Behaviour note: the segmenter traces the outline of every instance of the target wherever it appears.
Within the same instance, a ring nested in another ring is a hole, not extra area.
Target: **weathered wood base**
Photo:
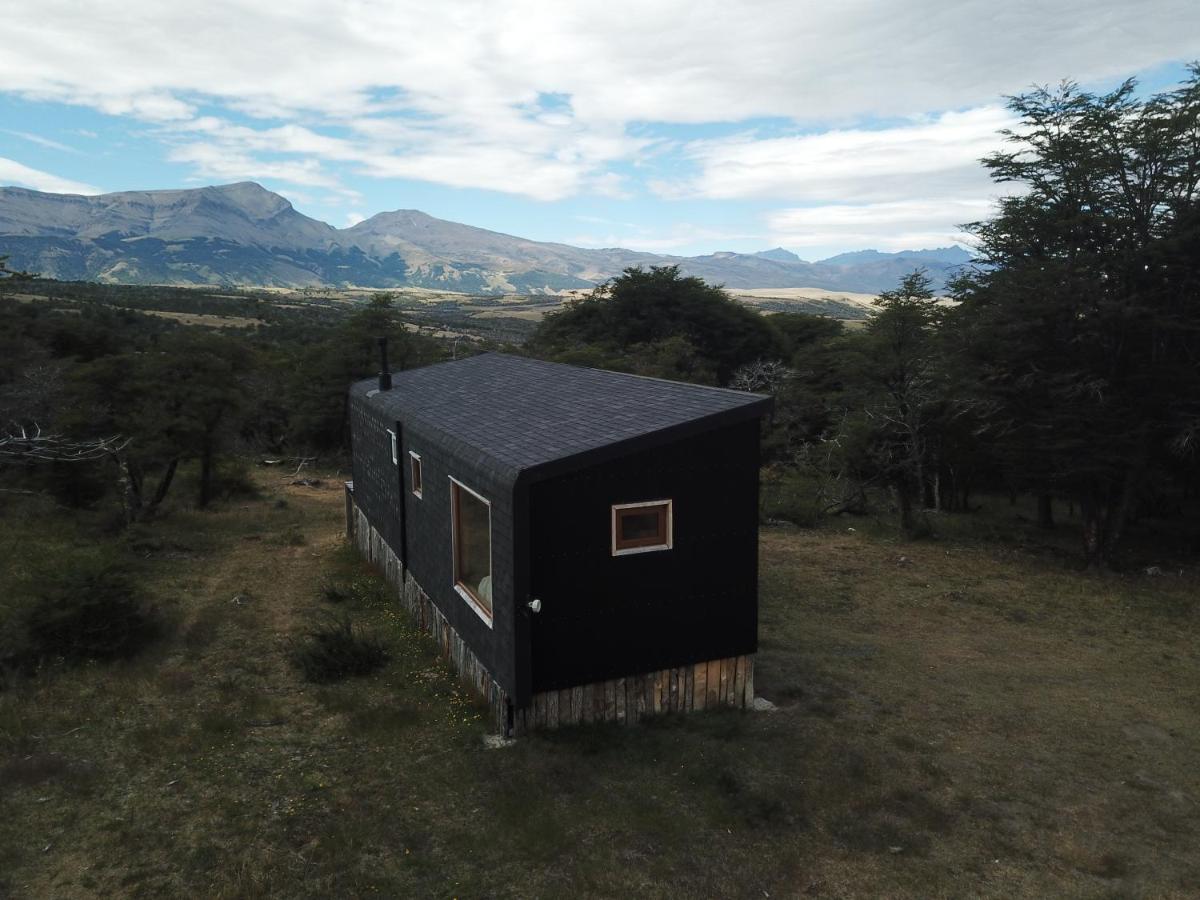
[[[719,659],[552,691],[534,694],[527,708],[517,708],[423,590],[354,501],[352,486],[346,485],[347,536],[362,555],[383,574],[417,627],[434,638],[444,659],[449,662],[473,693],[487,703],[496,730],[505,736],[518,735],[536,729],[595,722],[633,723],[656,714],[691,712],[720,707],[751,708],[754,695],[754,657],[750,655]]]
[[[698,711],[721,707],[750,708],[753,700],[753,656],[747,655],[708,661],[559,690],[536,693],[527,708],[514,710],[513,733],[520,734],[532,729],[597,722],[614,722],[630,724],[654,715]]]

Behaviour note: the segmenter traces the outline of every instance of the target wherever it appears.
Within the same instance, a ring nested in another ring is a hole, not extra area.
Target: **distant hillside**
[[[823,265],[851,267],[898,261],[910,262],[914,265],[934,266],[953,265],[963,265],[970,261],[971,255],[961,247],[951,246],[929,250],[901,251],[893,253],[886,253],[875,250],[864,250],[840,254],[821,261]]]
[[[959,247],[886,254],[869,249],[810,264],[782,247],[753,254],[726,252],[694,257],[667,256],[620,249],[585,249],[563,244],[534,241],[439,219],[413,209],[380,213],[350,228],[338,229],[297,212],[285,198],[249,182],[184,190],[139,191],[90,196],[52,194],[18,188],[0,188],[0,255],[9,255],[11,264],[52,278],[120,283],[233,284],[287,287],[421,287],[472,293],[537,293],[586,289],[634,265],[679,265],[683,272],[735,289],[808,288],[874,293],[893,287],[902,275],[924,266],[940,287],[948,272],[970,259]]]
[[[757,252],[753,255],[763,258],[777,261],[793,263],[798,263],[803,261],[798,255],[781,247],[777,247],[769,250]]]

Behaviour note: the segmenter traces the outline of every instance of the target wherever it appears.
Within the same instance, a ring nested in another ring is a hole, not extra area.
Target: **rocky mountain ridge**
[[[634,265],[679,265],[683,272],[736,289],[809,287],[872,293],[894,286],[902,275],[923,266],[940,286],[951,271],[969,261],[969,254],[957,247],[892,254],[866,250],[811,263],[780,247],[754,254],[723,252],[689,258],[615,248],[585,249],[559,243],[535,241],[439,219],[414,209],[383,212],[343,230],[298,213],[286,199],[251,182],[194,189],[122,192],[92,196],[54,194],[12,187],[0,188],[0,255],[8,255],[12,266],[62,280],[90,280],[122,283],[227,284],[290,287],[422,287],[474,293],[538,293],[586,289]]]

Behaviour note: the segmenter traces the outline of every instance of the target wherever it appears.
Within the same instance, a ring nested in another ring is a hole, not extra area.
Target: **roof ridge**
[[[558,367],[624,378],[639,379],[694,389],[724,393],[744,397],[753,397],[770,400],[770,395],[713,385],[701,384],[660,377],[620,371],[593,366],[586,366],[554,361],[491,350],[486,350],[462,360],[451,360],[445,362],[459,362],[485,356],[491,356],[504,359],[532,363],[549,367]]]
[[[606,447],[664,440],[692,428],[706,430],[762,416],[770,406],[771,398],[747,392],[548,361],[511,354],[491,352],[393,373],[392,389],[378,392],[375,378],[357,381],[351,392],[386,415],[422,431],[437,432],[511,472],[541,467],[550,462],[585,456]]]

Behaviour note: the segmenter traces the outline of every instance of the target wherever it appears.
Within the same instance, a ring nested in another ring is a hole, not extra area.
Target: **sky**
[[[686,255],[785,247],[810,260],[866,247],[894,251],[964,243],[959,224],[985,217],[1001,191],[977,161],[1003,145],[997,131],[1013,124],[1004,97],[1069,79],[1102,91],[1133,75],[1146,93],[1173,87],[1200,56],[1200,4],[1193,0],[956,0],[880,0],[716,2],[709,0],[521,0],[349,0],[217,0],[187,5],[148,0],[0,0],[0,182],[46,191],[84,193],[188,187],[251,180],[283,195],[305,214],[342,228],[381,211],[406,209],[538,240]]]

